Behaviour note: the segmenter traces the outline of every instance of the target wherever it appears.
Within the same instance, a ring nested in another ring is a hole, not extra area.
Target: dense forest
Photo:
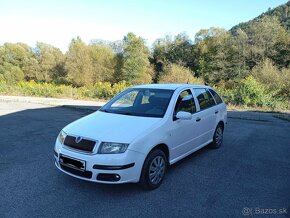
[[[146,42],[140,37],[130,32],[120,41],[111,42],[100,40],[92,40],[88,45],[78,37],[72,40],[66,53],[51,45],[39,42],[33,48],[23,43],[6,43],[0,47],[0,93],[49,96],[109,98],[121,90],[132,85],[144,83],[163,83],[167,82],[194,83],[206,83],[217,88],[228,103],[242,105],[264,107],[275,109],[289,109],[290,95],[290,23],[289,12],[290,2],[268,11],[248,22],[239,24],[228,31],[220,28],[201,29],[192,41],[184,32],[174,36],[166,36],[155,41],[151,48],[146,47]],[[69,89],[70,94],[64,92]],[[83,94],[78,94],[80,89]]]

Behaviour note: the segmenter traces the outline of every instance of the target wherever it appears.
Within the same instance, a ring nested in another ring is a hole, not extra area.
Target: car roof
[[[160,89],[175,90],[179,88],[206,88],[210,87],[205,85],[191,84],[181,84],[170,83],[166,84],[152,84],[138,85],[131,88],[145,88]]]

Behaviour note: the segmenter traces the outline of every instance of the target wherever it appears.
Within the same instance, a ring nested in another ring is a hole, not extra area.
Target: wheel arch
[[[224,130],[225,125],[223,120],[219,121],[217,126],[221,125],[223,130]]]
[[[162,143],[158,144],[152,147],[152,148],[148,154],[154,150],[157,149],[159,149],[163,151],[165,155],[167,160],[167,164],[169,164],[170,152],[168,147],[165,143]]]

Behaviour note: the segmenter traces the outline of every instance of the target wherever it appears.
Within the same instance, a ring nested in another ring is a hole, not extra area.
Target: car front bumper
[[[129,150],[121,154],[87,154],[64,148],[64,147],[57,142],[54,151],[55,164],[58,169],[67,174],[74,177],[88,181],[109,184],[132,183],[138,183],[142,169],[143,163],[145,159],[145,155],[141,153]],[[62,158],[64,157],[79,160],[85,163],[84,169],[82,170],[74,168],[68,165],[63,163]]]

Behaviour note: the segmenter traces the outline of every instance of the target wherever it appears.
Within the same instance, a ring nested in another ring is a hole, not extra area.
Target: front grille
[[[90,171],[80,171],[76,169],[71,168],[62,164],[60,164],[60,167],[64,170],[70,173],[81,177],[88,178],[88,179],[92,178],[92,172]]]
[[[82,140],[77,143],[76,141],[76,137],[68,135],[68,136],[65,137],[64,144],[65,145],[72,148],[84,151],[91,152],[92,152],[96,143],[96,142],[91,140],[85,139],[80,139]]]

